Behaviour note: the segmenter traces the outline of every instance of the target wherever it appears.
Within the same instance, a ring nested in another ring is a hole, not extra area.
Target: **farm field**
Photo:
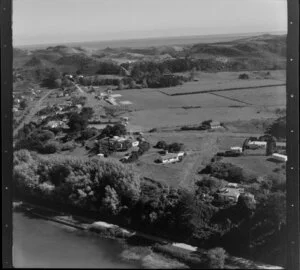
[[[228,162],[243,168],[249,171],[255,175],[258,176],[262,176],[274,173],[274,169],[279,168],[281,167],[283,163],[278,163],[268,160],[270,158],[266,156],[254,156],[248,155],[250,156],[242,156],[237,158],[233,157],[224,157],[222,161],[224,162]]]
[[[200,124],[203,121],[207,120],[212,119],[223,122],[230,122],[235,120],[248,121],[254,119],[266,119],[275,117],[275,113],[268,111],[261,111],[258,115],[257,108],[253,107],[216,107],[214,108],[184,109],[167,109],[147,110],[131,112],[129,114],[131,124],[142,126],[144,130],[148,130],[152,128],[169,127]]]
[[[153,161],[159,157],[159,149],[153,148],[141,157],[135,166],[136,170],[143,176],[171,186],[180,186],[189,189],[193,187],[195,179],[197,179],[197,172],[206,166],[210,161],[214,154],[222,150],[227,150],[230,146],[241,145],[248,134],[235,134],[229,135],[225,133],[214,133],[190,131],[185,131],[183,132],[168,132],[148,133],[144,135],[145,138],[153,147],[158,141],[163,140],[169,143],[177,142],[184,144],[184,150],[187,154],[181,162],[170,164],[157,164]]]
[[[246,90],[242,89],[238,91],[226,91],[219,93],[213,93],[219,96],[218,97],[222,96],[225,98],[233,99],[242,101],[243,102],[256,106],[273,106],[277,108],[282,107],[286,107],[286,87],[284,86],[277,86],[273,87],[270,87],[254,89],[251,91]]]
[[[254,79],[240,80],[236,79],[231,81],[230,80],[220,81],[216,80],[216,81],[204,82],[200,80],[200,82],[189,82],[184,85],[179,86],[172,88],[163,88],[159,90],[166,95],[176,95],[195,94],[203,92],[203,93],[213,91],[220,92],[218,91],[237,90],[247,88],[249,89],[263,87],[279,85],[283,85],[286,83],[278,80],[266,79]]]
[[[219,92],[174,96],[170,96],[163,93],[164,91],[173,92],[178,90],[182,91],[191,92],[196,91],[200,88],[206,89],[206,86],[219,89],[224,89],[226,85],[242,87],[242,84],[251,86],[253,81],[257,86],[262,85],[266,86],[275,82],[282,84],[285,82],[285,71],[270,71],[270,79],[261,78],[263,72],[259,71],[252,71],[249,80],[241,80],[237,79],[239,72],[200,73],[198,82],[188,82],[181,86],[159,89],[144,89],[118,90],[113,92],[122,96],[117,98],[118,102],[127,101],[133,102],[131,106],[132,110],[129,114],[131,125],[142,127],[146,130],[150,128],[169,127],[198,124],[205,120],[211,119],[224,122],[241,121],[248,121],[253,119],[262,120],[276,117],[275,110],[286,106],[286,86],[280,86],[264,87],[248,89],[231,90]]]
[[[173,109],[192,106],[193,107],[209,108],[213,106],[214,107],[225,107],[242,105],[238,102],[234,101],[221,97],[217,97],[210,94],[205,94],[181,96],[167,96],[156,90],[145,90],[136,90],[116,91],[113,92],[119,94],[123,95],[117,100],[128,100],[132,102],[135,109],[140,110],[149,110],[164,109],[168,108]]]

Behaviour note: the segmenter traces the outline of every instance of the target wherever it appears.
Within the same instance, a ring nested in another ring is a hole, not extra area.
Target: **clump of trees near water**
[[[102,219],[149,233],[167,237],[176,241],[183,241],[199,247],[210,249],[220,245],[233,254],[244,256],[251,253],[261,260],[266,261],[268,256],[262,252],[268,250],[278,252],[268,262],[272,264],[275,256],[277,264],[284,265],[285,247],[280,244],[285,236],[286,226],[285,191],[277,180],[272,178],[260,179],[247,186],[247,192],[254,194],[255,200],[245,196],[241,196],[236,204],[228,204],[214,205],[207,197],[213,196],[214,190],[222,186],[222,179],[230,167],[217,164],[208,173],[216,173],[214,177],[207,175],[205,181],[201,180],[197,182],[193,191],[189,191],[178,188],[172,188],[154,181],[147,181],[139,176],[132,167],[110,159],[89,158],[55,155],[45,157],[33,152],[23,149],[14,153],[14,163],[13,178],[14,194],[22,198],[34,200],[40,204],[59,205],[60,209],[70,207],[79,211],[85,215],[92,215],[96,218]],[[219,252],[211,254],[212,259],[224,256]],[[238,243],[231,239],[239,239]]]

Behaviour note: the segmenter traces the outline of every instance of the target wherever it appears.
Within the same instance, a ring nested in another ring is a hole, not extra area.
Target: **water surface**
[[[28,216],[27,214],[16,212],[13,215],[13,267],[56,268],[60,267],[65,268],[133,268],[137,269],[141,267],[138,263],[123,261],[119,257],[124,248],[122,244],[116,240],[102,238],[96,234],[78,230],[53,222]]]

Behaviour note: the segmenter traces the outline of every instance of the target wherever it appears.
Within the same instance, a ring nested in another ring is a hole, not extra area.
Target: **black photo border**
[[[292,270],[300,269],[299,258],[300,257],[299,240],[300,233],[299,228],[299,145],[299,59],[299,0],[287,0],[288,10],[287,60],[287,149],[288,159],[286,168],[287,172],[287,224],[288,228],[287,237],[287,269]],[[0,0],[1,38],[1,121],[2,162],[2,268],[13,268],[12,259],[12,173],[13,166],[12,113],[12,60],[13,55],[12,44],[12,10],[13,0]]]

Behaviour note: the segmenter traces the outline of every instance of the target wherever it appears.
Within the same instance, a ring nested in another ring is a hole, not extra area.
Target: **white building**
[[[211,121],[213,122],[209,122],[211,123],[209,124],[211,129],[214,129],[221,128],[221,126],[220,122],[216,121]]]
[[[286,162],[287,160],[287,156],[285,155],[280,154],[276,153],[274,153],[273,152],[272,157],[277,160],[282,162]]]
[[[168,163],[172,163],[177,162],[181,160],[185,154],[185,152],[181,152],[177,153],[166,153],[166,155],[160,156],[159,161],[160,159],[160,162],[164,164]]]
[[[229,150],[236,152],[242,153],[243,152],[242,147],[234,146],[229,148],[231,149]]]
[[[266,141],[249,141],[248,144],[250,145],[254,145],[264,147],[266,147],[267,143]]]
[[[139,145],[139,141],[134,141],[133,143],[132,141],[132,146],[135,147],[137,147]]]

